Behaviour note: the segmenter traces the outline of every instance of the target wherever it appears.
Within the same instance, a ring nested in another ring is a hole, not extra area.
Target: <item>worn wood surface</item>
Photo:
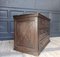
[[[50,29],[49,25],[50,26],[49,22],[50,24],[50,19],[49,19],[42,15],[38,13],[33,13],[35,14],[30,14],[18,15],[14,16],[15,24],[15,36],[14,45],[14,49],[22,52],[31,54],[35,55],[39,55],[40,53],[44,48],[50,40],[49,39],[49,27]]]

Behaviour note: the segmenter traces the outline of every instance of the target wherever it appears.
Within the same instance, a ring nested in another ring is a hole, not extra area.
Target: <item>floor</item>
[[[51,39],[50,37],[50,42],[46,47],[41,53],[39,56],[35,56],[23,53],[13,50],[14,42],[13,40],[0,41],[0,57],[60,57],[60,37],[52,37]]]

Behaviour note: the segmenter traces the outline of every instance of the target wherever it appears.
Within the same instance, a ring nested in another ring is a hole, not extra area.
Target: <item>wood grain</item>
[[[14,27],[15,25],[15,36],[14,40],[15,38],[14,43],[14,49],[22,52],[31,54],[35,55],[39,55],[40,53],[44,48],[50,40],[49,39],[49,28],[50,24],[49,26],[50,20],[49,19],[38,13],[33,13],[35,14],[30,14],[18,15],[14,16],[15,23]],[[41,19],[40,17],[41,15]]]

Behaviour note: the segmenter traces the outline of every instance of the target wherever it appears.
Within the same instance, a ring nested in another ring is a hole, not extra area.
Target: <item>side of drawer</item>
[[[43,50],[50,40],[49,41],[49,36],[45,36],[47,37],[43,39],[44,40],[39,41],[39,51],[42,51]]]

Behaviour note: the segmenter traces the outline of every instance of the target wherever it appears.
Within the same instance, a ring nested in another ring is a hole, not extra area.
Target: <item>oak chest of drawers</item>
[[[50,40],[49,39],[49,35],[50,31],[49,33],[50,29],[49,31],[50,27],[50,19],[48,19],[48,18],[44,16],[39,13],[32,13],[34,14],[29,14],[17,15],[13,16],[14,18],[14,28],[15,26],[14,31],[15,31],[14,36],[14,49],[18,51],[30,54],[35,55],[39,55],[40,53],[44,48]]]

